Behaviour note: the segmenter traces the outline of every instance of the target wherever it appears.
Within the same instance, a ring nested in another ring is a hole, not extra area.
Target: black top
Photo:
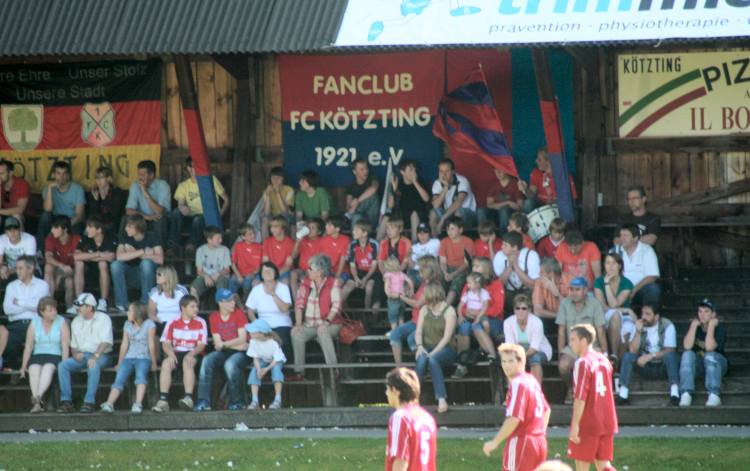
[[[401,215],[406,228],[410,226],[410,217],[413,212],[417,212],[421,222],[427,222],[428,218],[428,203],[423,200],[414,184],[407,185],[403,181],[399,180],[397,189],[394,196],[395,202],[394,212]],[[424,189],[425,187],[420,181],[420,183]]]
[[[111,227],[115,229],[119,228],[121,219],[125,211],[125,207],[127,199],[127,192],[117,187],[112,186],[109,195],[104,199],[100,198],[94,199],[91,191],[86,191],[86,208],[87,216],[98,216],[108,229]]]
[[[725,324],[719,323],[714,330],[715,340],[717,344],[717,348],[714,351],[725,356],[726,331]],[[706,333],[700,325],[696,330],[695,341],[692,350],[696,352],[700,356],[705,356],[705,343]]]
[[[623,219],[622,223],[628,223],[637,225],[639,228],[641,237],[642,235],[652,234],[658,237],[660,235],[661,225],[661,217],[653,213],[647,211],[643,216],[635,216],[631,213],[626,215]]]
[[[129,245],[138,250],[149,248],[154,248],[160,246],[161,244],[158,237],[154,234],[150,232],[147,232],[142,240],[138,241],[132,237],[131,237],[126,234],[120,237],[119,245]],[[128,265],[135,266],[140,263],[140,259],[137,258],[126,262]]]
[[[368,189],[372,186],[376,178],[374,175],[370,174],[363,184],[359,184],[355,181],[351,184],[347,186],[346,190],[346,194],[351,196],[354,198],[358,198]]]
[[[84,236],[81,239],[77,247],[77,250],[88,253],[101,252],[116,252],[116,244],[113,237],[109,234],[105,234],[101,245],[97,246],[94,239]]]

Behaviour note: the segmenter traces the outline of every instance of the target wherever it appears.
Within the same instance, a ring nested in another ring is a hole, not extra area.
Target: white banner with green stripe
[[[725,52],[694,52],[659,54],[619,54],[618,59],[618,92],[619,136],[628,138],[645,137],[702,136],[726,135],[750,133],[750,50],[736,50]]]

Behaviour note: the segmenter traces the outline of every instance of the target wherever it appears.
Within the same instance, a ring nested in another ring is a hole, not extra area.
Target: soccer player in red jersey
[[[593,462],[598,471],[614,471],[610,462],[613,458],[613,437],[618,431],[618,422],[614,403],[613,390],[612,366],[606,356],[594,350],[592,345],[596,338],[596,332],[591,324],[577,324],[570,329],[570,347],[578,357],[574,367],[574,397],[573,412],[569,435],[568,456],[576,461],[576,471],[588,471]]]
[[[433,417],[419,405],[420,385],[417,375],[413,370],[405,368],[395,368],[386,375],[386,395],[390,406],[396,409],[389,419],[385,466],[385,471],[436,471],[437,428]]]
[[[498,349],[501,357],[501,365],[509,381],[509,386],[506,398],[506,419],[494,439],[484,444],[483,451],[488,457],[504,440],[506,442],[503,454],[503,471],[533,471],[547,459],[547,450],[546,431],[551,411],[538,382],[531,374],[525,372],[526,355],[522,345],[502,343]]]

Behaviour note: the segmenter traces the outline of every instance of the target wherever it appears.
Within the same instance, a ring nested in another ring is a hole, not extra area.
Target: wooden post
[[[602,146],[601,146],[604,129],[604,117],[602,107],[602,95],[604,91],[601,87],[602,82],[600,75],[605,73],[606,63],[601,62],[602,55],[596,54],[594,61],[597,67],[581,67],[581,81],[580,85],[584,91],[583,107],[582,111],[585,115],[582,132],[583,136],[583,163],[581,199],[582,205],[582,228],[586,230],[591,229],[597,225],[598,219],[599,170]]]

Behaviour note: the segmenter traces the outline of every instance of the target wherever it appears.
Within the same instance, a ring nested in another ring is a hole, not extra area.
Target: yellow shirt
[[[203,209],[197,182],[191,179],[187,179],[179,184],[174,194],[174,199],[178,201],[185,201],[192,214],[203,214]],[[218,195],[225,193],[225,189],[217,178],[213,177],[214,188],[217,195],[217,204],[220,210],[221,207]]]
[[[294,190],[290,186],[286,185],[282,185],[280,189],[280,195],[283,200],[286,204],[290,211],[294,206]],[[276,197],[271,197],[271,191],[267,188],[264,193],[265,197],[270,200],[270,204],[271,216],[274,216],[283,214],[283,209]]]

